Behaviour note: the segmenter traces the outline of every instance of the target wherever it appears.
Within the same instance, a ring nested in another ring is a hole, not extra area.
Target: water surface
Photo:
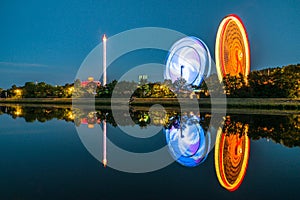
[[[167,129],[161,131],[152,137],[144,139],[131,137],[123,133],[119,126],[138,126],[143,132],[151,122],[157,125],[161,123],[147,118],[147,111],[135,109],[131,111],[131,117],[138,125],[125,124],[117,126],[114,122],[110,109],[100,109],[95,113],[84,111],[74,112],[68,107],[23,107],[18,105],[0,106],[0,150],[1,154],[0,167],[0,199],[7,199],[145,199],[187,199],[191,198],[200,199],[260,199],[264,198],[273,199],[285,198],[296,199],[300,182],[300,131],[300,114],[278,114],[274,115],[250,114],[245,115],[228,113],[226,117],[227,123],[222,131],[229,136],[231,131],[241,133],[248,127],[247,133],[250,143],[248,163],[244,178],[238,188],[232,192],[223,187],[217,177],[215,167],[215,146],[209,153],[205,161],[194,167],[188,167],[175,161],[163,169],[147,173],[128,173],[105,167],[86,150],[77,133],[76,127],[80,127],[92,129],[98,126],[102,127],[103,120],[107,120],[107,137],[117,145],[129,151],[138,152],[146,152],[155,150],[167,144],[165,132],[169,127],[163,126]],[[204,121],[209,119],[209,113],[203,112],[201,116],[203,130],[208,131]],[[173,111],[169,111],[167,117],[178,116],[182,118],[184,114]]]

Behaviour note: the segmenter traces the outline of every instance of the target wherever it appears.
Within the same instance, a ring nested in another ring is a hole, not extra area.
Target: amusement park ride
[[[205,160],[211,149],[211,145],[215,145],[215,168],[217,177],[221,185],[229,191],[233,191],[237,189],[242,182],[245,175],[248,162],[250,146],[250,141],[247,135],[247,129],[242,133],[223,133],[221,128],[216,135],[215,144],[210,143],[214,140],[206,139],[212,136],[204,132],[203,128],[192,119],[187,119],[185,124],[179,124],[183,127],[173,127],[166,131],[166,138],[170,152],[176,159],[177,162],[185,166],[192,167],[197,166]],[[246,78],[250,71],[250,51],[248,37],[243,23],[237,15],[232,14],[225,17],[220,24],[216,35],[215,48],[215,56],[216,70],[220,83],[227,74],[234,76],[241,74]],[[212,61],[210,52],[206,44],[199,38],[193,36],[189,36],[181,39],[174,43],[170,50],[166,63],[164,78],[173,82],[179,79],[185,79],[187,84],[191,85],[198,86],[208,77],[211,75]],[[109,42],[105,35],[103,37],[103,85],[106,85],[106,42]],[[103,124],[103,165],[105,166],[109,163],[106,154],[106,122],[104,119]]]

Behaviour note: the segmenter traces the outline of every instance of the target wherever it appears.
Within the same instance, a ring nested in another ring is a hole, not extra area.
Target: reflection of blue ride
[[[179,163],[185,166],[189,167],[193,167],[198,165],[204,162],[210,150],[211,143],[210,138],[210,132],[205,133],[203,129],[199,123],[199,119],[195,116],[188,118],[187,116],[183,116],[180,121],[180,126],[177,126],[178,120],[173,121],[176,122],[170,128],[165,130],[166,136],[166,140],[171,154],[174,159]]]

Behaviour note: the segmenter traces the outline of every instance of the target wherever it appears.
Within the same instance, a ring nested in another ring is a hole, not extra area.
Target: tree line
[[[296,65],[290,65],[280,68],[281,67],[259,70],[250,72],[250,73],[246,80],[241,74],[238,76],[231,76],[227,75],[223,80],[223,82],[227,96],[230,97],[245,97],[252,98],[250,97],[269,98],[300,98],[300,64]]]
[[[194,86],[188,85],[184,79],[180,78],[174,82],[167,80],[163,82],[149,83],[144,82],[140,83],[125,81],[119,82],[115,80],[105,85],[98,85],[94,80],[83,86],[81,81],[78,79],[71,84],[68,83],[63,86],[53,86],[44,82],[37,83],[31,82],[26,82],[24,86],[18,86],[14,85],[10,88],[6,90],[0,88],[0,98],[45,98],[54,97],[58,98],[85,97],[109,98],[114,94],[116,97],[130,94],[132,97],[143,98],[164,98],[187,97],[197,96],[198,98],[209,97],[213,92],[220,91],[224,92],[228,97],[247,98],[300,98],[300,64],[295,65],[289,65],[281,68],[279,67],[252,71],[246,78],[241,74],[234,76],[226,75],[220,84],[217,74],[213,74],[198,86]]]
[[[44,82],[34,83],[36,82],[26,82],[24,86],[18,86],[14,85],[10,88],[6,90],[0,89],[0,94],[1,98],[48,98],[52,97],[63,98],[68,98],[72,96],[73,88],[74,84],[70,84],[68,83],[63,86],[57,85],[53,86]]]
[[[152,98],[159,97],[190,97],[195,94],[199,98],[211,97],[209,96],[215,92],[220,92],[225,93],[227,97],[234,98],[300,98],[300,64],[295,65],[290,65],[282,67],[264,69],[262,70],[257,70],[250,72],[246,78],[241,74],[234,76],[226,75],[220,83],[217,74],[213,74],[202,82],[199,86],[195,86],[187,85],[185,80],[181,78],[172,83],[170,80],[166,80],[162,83],[150,83],[138,86],[137,90],[133,94],[134,97],[146,98],[148,97]]]

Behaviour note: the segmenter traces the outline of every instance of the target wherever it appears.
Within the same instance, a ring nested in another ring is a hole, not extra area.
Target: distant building
[[[148,82],[148,75],[140,75],[138,76],[139,82],[139,84],[144,84]]]
[[[89,83],[93,82],[94,83],[98,86],[101,86],[101,82],[99,81],[95,81],[93,77],[89,77],[88,80],[85,80],[81,82],[81,85],[82,87],[86,87]]]

